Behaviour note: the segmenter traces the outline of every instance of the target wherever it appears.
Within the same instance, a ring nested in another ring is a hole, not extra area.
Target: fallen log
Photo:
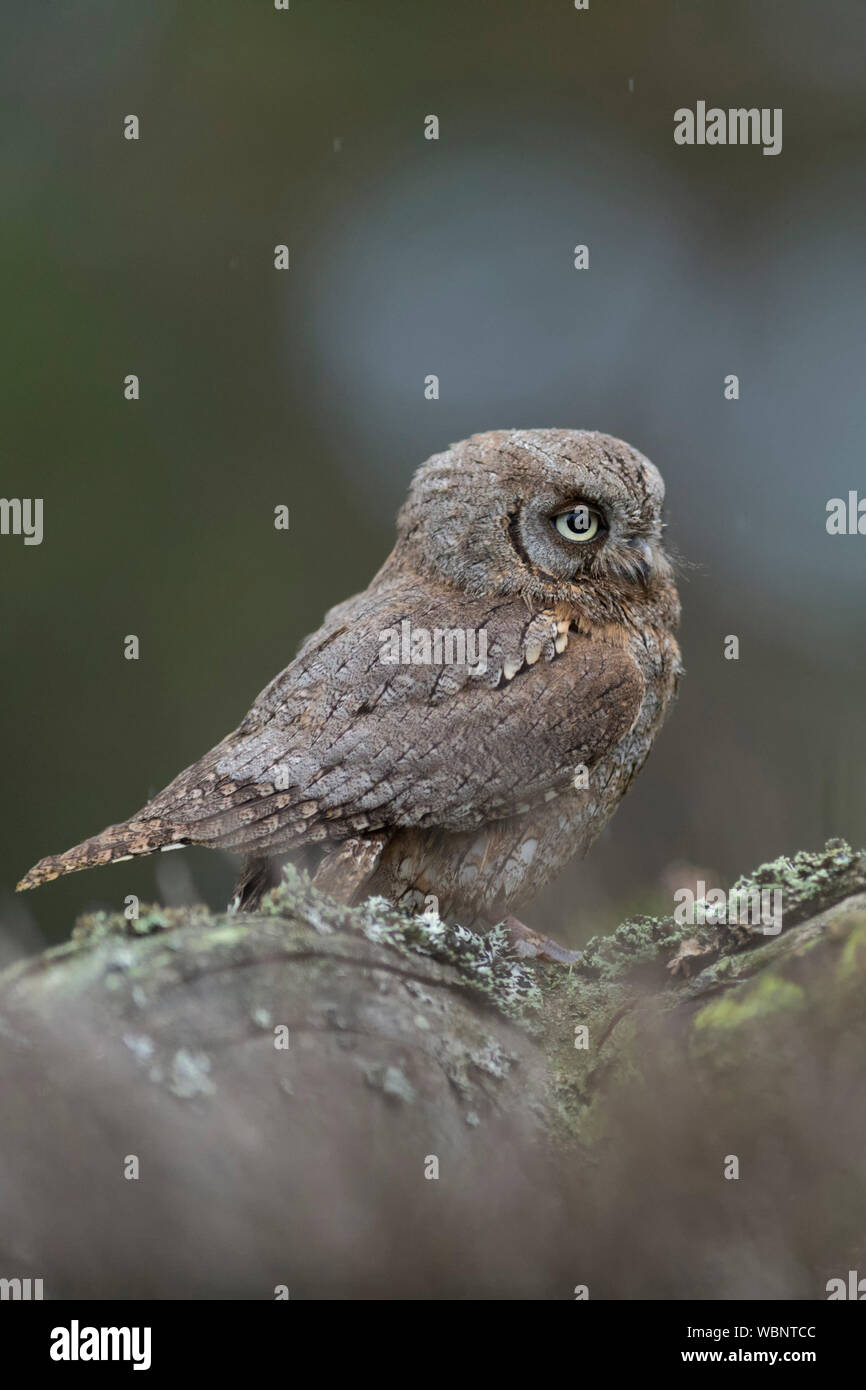
[[[143,909],[135,920],[100,913],[80,920],[69,942],[0,974],[0,1277],[43,1279],[46,1297],[582,1297],[825,1298],[828,1281],[865,1267],[866,856],[832,840],[823,851],[765,864],[739,886],[783,888],[784,928],[775,936],[746,925],[639,917],[590,942],[572,969],[515,957],[501,932],[484,938],[427,914],[413,919],[377,899],[348,910],[319,892],[291,868],[258,914],[220,917],[204,909]]]

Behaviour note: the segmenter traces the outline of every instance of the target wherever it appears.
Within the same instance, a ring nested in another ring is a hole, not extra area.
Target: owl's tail
[[[179,848],[190,842],[166,821],[154,818],[146,821],[132,820],[106,828],[101,834],[94,836],[58,855],[47,856],[34,865],[17,885],[16,891],[26,891],[64,875],[84,869],[108,864],[150,854],[157,850]]]

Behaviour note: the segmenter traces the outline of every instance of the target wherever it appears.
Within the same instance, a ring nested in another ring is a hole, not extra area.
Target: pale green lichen
[[[312,926],[318,933],[358,932],[373,944],[387,947],[407,957],[422,956],[454,967],[462,985],[515,1021],[526,1022],[527,1014],[541,1009],[541,994],[533,972],[512,954],[504,931],[499,927],[483,936],[464,927],[443,922],[433,910],[417,916],[395,907],[384,898],[370,898],[356,908],[344,907],[317,890],[306,873],[292,865],[285,866],[281,882],[264,900],[261,911],[269,915],[294,917]]]
[[[474,1099],[479,1093],[474,1074],[479,1072],[497,1081],[502,1081],[508,1076],[517,1059],[515,1054],[505,1049],[499,1039],[491,1036],[477,1045],[468,1045],[455,1037],[442,1041],[437,1053],[437,1058],[450,1083],[461,1096],[468,1100]]]
[[[820,916],[827,908],[852,898],[852,909],[836,918],[836,931],[864,910],[857,905],[857,895],[866,890],[866,857],[838,839],[816,853],[803,852],[764,864],[738,881],[738,888],[781,886],[784,896],[782,936],[765,936],[709,922],[701,927],[675,924],[673,918],[635,917],[608,936],[591,939],[580,962],[569,972],[553,977],[545,985],[544,1046],[551,1078],[551,1105],[565,1133],[589,1143],[604,1131],[603,1121],[595,1128],[592,1113],[607,1114],[598,1083],[599,1074],[605,1077],[604,1094],[639,1077],[642,1063],[635,1032],[641,1002],[649,995],[681,1022],[684,1008],[693,999],[704,1014],[693,1035],[695,1045],[713,1055],[714,1048],[737,1055],[739,1037],[760,1037],[776,1021],[781,1038],[786,1035],[789,1019],[796,1025],[807,1005],[798,976],[804,956],[828,939],[819,933],[789,939],[787,929]],[[859,988],[866,929],[858,926],[845,936],[844,950],[830,956],[834,967]],[[694,975],[668,970],[685,943],[694,939],[710,949],[694,956]],[[574,1024],[588,1025],[591,1042],[588,1051],[574,1050]],[[770,982],[765,990],[759,987],[765,973]]]
[[[750,875],[737,879],[732,891],[745,892],[755,888],[780,888],[783,895],[785,925],[791,925],[818,911],[825,901],[838,901],[849,893],[854,893],[866,887],[866,855],[855,852],[843,839],[830,839],[820,852],[801,851],[791,857],[783,856],[760,866]]]
[[[455,968],[461,985],[482,998],[507,1017],[526,1026],[541,1007],[541,995],[533,971],[513,955],[503,930],[495,929],[486,935],[443,922],[434,911],[416,917],[381,898],[372,898],[355,908],[345,907],[315,888],[307,873],[291,864],[284,866],[280,883],[264,899],[257,915],[211,914],[205,906],[172,909],[142,904],[138,918],[130,920],[121,913],[96,912],[80,918],[72,934],[75,946],[93,945],[109,937],[137,938],[165,932],[167,946],[172,947],[172,933],[183,927],[207,927],[209,940],[224,945],[226,936],[243,933],[246,924],[260,918],[276,918],[300,924],[327,938],[339,933],[358,933],[373,944],[387,947],[407,957],[425,957]]]
[[[617,928],[612,935],[591,938],[583,951],[581,960],[575,967],[575,974],[593,979],[610,980],[619,977],[625,968],[630,968],[657,960],[664,948],[675,944],[670,919],[659,919],[643,915],[634,917]]]
[[[223,919],[214,916],[206,906],[201,904],[182,908],[163,908],[158,905],[141,904],[137,918],[127,918],[124,913],[102,911],[82,915],[77,921],[72,932],[72,942],[78,944],[92,944],[109,936],[141,937],[188,926],[207,926]]]
[[[389,948],[406,958],[423,957],[453,968],[461,985],[502,1014],[533,1031],[543,1001],[539,981],[543,978],[546,998],[564,989],[576,999],[590,986],[606,990],[646,969],[664,970],[684,940],[691,938],[712,948],[701,977],[725,976],[726,962],[748,943],[756,959],[762,945],[714,921],[682,927],[669,917],[634,916],[610,935],[591,939],[577,964],[567,972],[549,971],[543,977],[534,964],[515,957],[501,927],[484,935],[442,921],[434,911],[414,916],[379,897],[353,908],[342,906],[315,888],[307,874],[290,864],[284,868],[281,882],[264,900],[258,918],[276,918],[327,937],[342,933],[359,934],[373,944]],[[802,852],[762,864],[750,875],[739,878],[733,888],[739,893],[770,887],[782,888],[785,928],[818,912],[827,904],[866,889],[866,858],[841,840],[831,840],[817,853]],[[212,915],[204,906],[173,909],[142,905],[137,920],[103,912],[88,915],[77,923],[69,949],[81,948],[113,935],[133,939],[163,933],[169,950],[179,944],[171,938],[179,927],[207,927],[209,939],[223,946],[234,933],[240,939],[255,916]]]
[[[400,1104],[411,1105],[415,1100],[415,1091],[402,1069],[394,1065],[364,1064],[364,1074],[367,1084],[371,1087],[382,1091],[387,1099]]]
[[[737,1030],[754,1021],[762,1021],[770,1015],[802,1008],[806,1001],[806,993],[802,987],[769,971],[735,994],[726,994],[713,1000],[695,1014],[693,1021],[694,1030],[714,1029]]]
[[[848,932],[837,968],[839,981],[845,983],[852,979],[859,979],[863,974],[866,967],[866,911],[861,911],[848,917],[843,915],[836,925],[837,932]]]
[[[181,1099],[189,1099],[199,1095],[213,1095],[216,1091],[216,1087],[210,1075],[211,1067],[210,1058],[203,1052],[192,1052],[187,1049],[179,1049],[172,1058],[169,1085],[170,1090]]]
[[[747,897],[750,892],[778,888],[782,891],[783,927],[788,927],[820,911],[829,903],[866,889],[866,855],[853,851],[848,843],[840,839],[830,839],[820,852],[801,851],[790,857],[782,856],[759,866],[751,874],[739,877],[729,892]],[[644,965],[669,959],[683,940],[692,938],[702,945],[711,945],[718,954],[742,948],[745,940],[736,927],[732,929],[711,919],[703,923],[680,925],[670,916],[663,918],[637,916],[624,923],[611,935],[590,939],[575,973],[595,980],[611,982]],[[747,930],[746,940],[758,933]]]

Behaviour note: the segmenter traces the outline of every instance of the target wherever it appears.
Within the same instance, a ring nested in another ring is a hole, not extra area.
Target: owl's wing
[[[531,616],[520,600],[469,600],[447,595],[422,598],[416,588],[393,591],[370,614],[370,592],[331,611],[324,627],[305,643],[295,661],[264,690],[237,731],[180,776],[134,818],[137,825],[156,818],[188,841],[255,853],[282,852],[299,844],[412,825],[463,831],[549,798],[572,781],[578,764],[593,765],[634,726],[644,697],[644,680],[628,649],[571,632],[564,652],[520,666]],[[434,658],[437,630],[443,655],[460,656],[460,630],[468,644],[464,662],[425,661],[425,632]],[[486,641],[486,672],[479,671],[483,635]]]

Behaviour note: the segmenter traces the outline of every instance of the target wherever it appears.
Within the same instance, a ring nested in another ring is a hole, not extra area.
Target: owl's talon
[[[572,965],[582,960],[582,952],[570,950],[552,939],[535,932],[513,916],[507,916],[501,924],[509,942],[516,955],[521,958],[534,958],[557,964]]]
[[[543,656],[546,661],[551,661],[556,653],[555,642],[557,634],[557,623],[551,612],[542,612],[534,617],[527,626],[523,640],[523,658],[527,665],[533,665]]]
[[[567,647],[571,622],[570,618],[561,619],[556,622],[556,628],[555,649],[557,654],[562,653]]]

